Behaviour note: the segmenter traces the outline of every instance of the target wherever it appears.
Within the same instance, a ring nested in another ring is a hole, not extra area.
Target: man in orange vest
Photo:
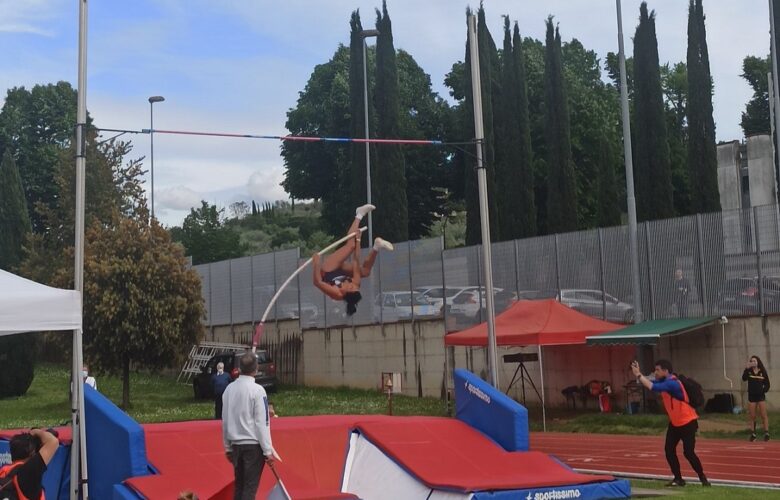
[[[50,432],[42,429],[34,429],[27,433],[23,433],[13,436],[10,441],[10,451],[12,463],[0,468],[0,498],[17,498],[21,500],[45,500],[42,482],[43,474],[57,450],[59,443],[58,438]]]
[[[695,452],[695,440],[698,427],[698,415],[693,407],[689,403],[689,397],[683,385],[673,373],[672,364],[667,360],[660,360],[656,361],[653,381],[641,374],[639,364],[636,360],[631,363],[632,371],[638,382],[648,389],[661,394],[662,401],[669,418],[669,423],[666,434],[665,451],[666,457],[674,477],[666,486],[685,486],[685,482],[682,477],[676,450],[679,442],[683,442],[684,455],[698,476],[703,486],[711,486],[705,475],[701,462]]]

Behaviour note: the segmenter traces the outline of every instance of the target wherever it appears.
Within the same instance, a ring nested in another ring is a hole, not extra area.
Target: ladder
[[[193,345],[188,357],[177,379],[177,382],[188,384],[192,376],[199,374],[210,358],[218,354],[226,352],[241,352],[247,350],[247,344],[238,344],[207,341],[203,341],[199,344]]]

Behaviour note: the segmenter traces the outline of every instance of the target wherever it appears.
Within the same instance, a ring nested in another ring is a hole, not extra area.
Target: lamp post
[[[163,96],[152,96],[147,99],[150,104],[150,141],[151,145],[150,152],[151,166],[150,170],[151,174],[151,217],[155,218],[154,203],[154,144],[153,140],[154,136],[153,115],[153,107],[154,103],[166,101]]]
[[[363,41],[362,48],[363,70],[364,117],[364,124],[365,138],[369,140],[369,118],[368,95],[367,66],[367,48],[365,39],[371,37],[376,37],[380,34],[378,30],[363,30],[359,33]],[[367,203],[372,204],[372,198],[370,158],[370,144],[366,141],[365,146],[366,170],[366,175]],[[368,243],[370,247],[373,243],[372,213],[368,212]]]

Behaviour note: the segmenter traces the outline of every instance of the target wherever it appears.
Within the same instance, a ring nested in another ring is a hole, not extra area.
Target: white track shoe
[[[357,208],[355,213],[357,218],[361,219],[370,212],[377,208],[373,205],[369,204],[364,205]]]
[[[374,241],[373,249],[378,252],[383,249],[389,251],[393,251],[394,247],[391,243],[381,238],[377,237]]]

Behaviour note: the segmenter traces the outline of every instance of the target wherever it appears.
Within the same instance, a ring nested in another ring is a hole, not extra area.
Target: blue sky
[[[372,27],[380,0],[131,0],[89,0],[88,108],[98,127],[138,129],[149,128],[149,95],[165,95],[166,102],[155,104],[155,128],[284,135],[285,112],[292,107],[315,65],[328,61],[339,43],[348,43],[350,11],[360,8],[364,27]],[[155,140],[155,198],[157,215],[165,224],[176,225],[201,198],[224,207],[236,200],[270,201],[287,197],[279,185],[284,175],[278,141],[202,138],[156,135]],[[9,87],[67,80],[75,84],[77,67],[78,0],[0,0],[0,47],[4,48],[0,64],[0,98]],[[752,91],[739,76],[744,55],[766,55],[769,46],[767,0],[705,0],[709,50],[715,87],[714,110],[718,140],[740,139],[739,118]],[[464,58],[466,0],[389,0],[388,7],[392,19],[396,47],[408,50],[431,77],[435,90],[446,97],[443,79],[453,62]],[[608,51],[617,51],[615,4],[614,0],[485,0],[485,7],[494,37],[501,33],[503,13],[519,21],[522,35],[543,39],[545,17],[555,15],[564,40],[576,38],[603,58]],[[684,0],[650,0],[647,5],[656,11],[661,62],[685,61],[687,4]],[[627,54],[633,50],[631,41],[639,11],[639,0],[623,0],[623,19]],[[133,156],[148,156],[149,136],[135,136]]]

